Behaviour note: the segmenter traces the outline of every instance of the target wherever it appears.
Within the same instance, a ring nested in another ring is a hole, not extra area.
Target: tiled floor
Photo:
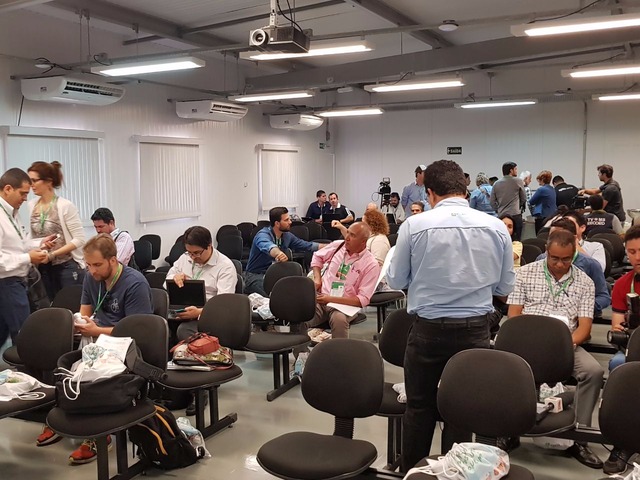
[[[156,477],[209,480],[226,479],[250,479],[271,478],[256,464],[255,455],[260,446],[271,438],[289,431],[304,430],[330,433],[334,424],[329,416],[313,409],[305,403],[298,386],[272,402],[267,402],[265,396],[272,383],[271,357],[240,353],[235,358],[245,373],[242,378],[220,388],[220,415],[233,411],[238,412],[238,421],[234,426],[208,439],[207,446],[213,457],[185,469],[166,472],[155,470],[147,472],[150,479]],[[55,479],[90,479],[96,476],[96,464],[72,467],[67,464],[68,455],[75,447],[72,441],[66,439],[54,445],[41,448],[35,447],[35,438],[40,433],[41,425],[14,419],[0,420],[0,479],[44,480]],[[568,480],[594,480],[604,477],[603,473],[583,466],[560,453],[543,450],[532,444],[529,439],[523,439],[521,447],[511,454],[512,461],[532,470],[537,480],[563,479]],[[385,418],[374,417],[356,421],[356,437],[374,442],[380,456],[373,466],[381,468],[385,465],[387,424]],[[375,327],[375,313],[370,313],[368,321],[353,327],[350,337],[371,340]],[[402,374],[400,369],[387,364],[385,373],[390,381],[402,381]],[[606,326],[595,326],[594,337],[603,339]],[[594,445],[593,449],[603,460],[608,455],[602,446]],[[112,451],[111,466],[115,465],[115,457]],[[608,358],[599,356],[604,365]]]

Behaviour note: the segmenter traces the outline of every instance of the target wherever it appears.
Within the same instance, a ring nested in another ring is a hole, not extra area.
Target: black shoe
[[[589,449],[587,445],[580,444],[576,443],[565,451],[581,463],[587,467],[595,469],[599,469],[603,468],[603,462]]]
[[[520,446],[520,437],[501,437],[496,440],[496,446],[501,449],[508,453],[514,450]]]
[[[186,416],[192,416],[196,415],[195,394],[194,394],[190,403],[187,407],[185,413]],[[208,395],[204,395],[204,406],[206,407],[208,404]]]
[[[627,471],[628,465],[628,461],[631,455],[627,452],[623,450],[614,447],[608,459],[604,463],[603,472],[608,475],[617,474],[622,474]]]

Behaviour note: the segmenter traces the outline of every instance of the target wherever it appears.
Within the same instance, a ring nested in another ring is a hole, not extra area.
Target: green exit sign
[[[462,147],[447,147],[447,155],[462,155]]]

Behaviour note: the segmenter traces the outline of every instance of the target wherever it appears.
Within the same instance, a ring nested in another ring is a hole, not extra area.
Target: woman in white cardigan
[[[60,163],[56,161],[50,163],[39,161],[34,163],[29,167],[28,172],[31,179],[33,192],[37,198],[33,199],[28,202],[30,216],[31,233],[33,238],[45,237],[58,234],[59,236],[50,250],[47,264],[40,265],[39,269],[50,300],[52,301],[59,290],[66,286],[76,284],[82,284],[85,273],[85,265],[82,253],[82,247],[86,241],[81,220],[76,206],[68,200],[57,196],[55,192],[62,184],[63,177]]]

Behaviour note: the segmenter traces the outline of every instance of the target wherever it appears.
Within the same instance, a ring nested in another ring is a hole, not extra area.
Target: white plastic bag
[[[207,449],[204,439],[200,431],[194,427],[193,427],[188,418],[184,417],[180,417],[175,420],[181,431],[185,434],[191,445],[195,448],[199,458],[211,458],[211,454]]]
[[[15,399],[28,400],[32,400],[43,399],[46,395],[42,392],[32,392],[39,388],[53,388],[55,387],[43,384],[33,377],[24,373],[6,369],[0,373],[0,401],[10,401]]]
[[[467,442],[469,443],[454,444],[451,450],[444,456],[440,457],[436,460],[427,459],[429,465],[410,469],[404,479],[415,473],[424,473],[435,476],[440,480],[497,480],[508,474],[510,465],[508,454],[499,448],[478,443]]]

